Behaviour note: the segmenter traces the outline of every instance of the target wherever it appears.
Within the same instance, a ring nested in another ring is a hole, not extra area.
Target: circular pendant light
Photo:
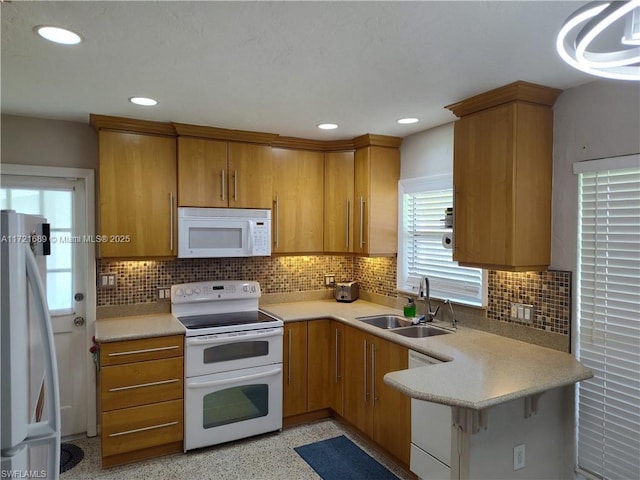
[[[597,76],[614,79],[640,81],[640,0],[633,0],[625,2],[616,1],[608,2],[592,2],[585,5],[576,11],[566,20],[557,37],[556,48],[560,56],[566,63],[579,70]],[[593,46],[597,39],[602,36],[610,29],[615,27],[614,23],[625,20],[624,35],[618,36],[620,42],[608,51],[596,51]]]

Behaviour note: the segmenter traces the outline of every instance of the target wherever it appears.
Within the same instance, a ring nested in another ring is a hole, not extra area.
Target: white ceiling
[[[89,113],[278,133],[282,135],[319,139],[345,139],[368,133],[403,136],[452,121],[455,117],[443,106],[519,79],[563,89],[595,80],[561,62],[554,48],[556,34],[566,17],[585,2],[542,1],[488,2],[198,2],[176,1],[130,2],[14,2],[2,3],[1,86],[3,113],[87,122]],[[44,41],[33,32],[34,26],[46,24],[69,28],[81,34],[86,41],[76,46],[60,46]],[[137,95],[154,97],[161,103],[155,108],[132,106],[127,99]],[[340,130],[320,132],[315,125],[324,122],[339,123]],[[397,125],[396,119],[410,115],[421,119],[417,125]]]

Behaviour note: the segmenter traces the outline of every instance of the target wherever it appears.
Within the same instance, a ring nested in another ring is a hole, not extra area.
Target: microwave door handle
[[[249,221],[249,228],[248,226],[249,233],[248,238],[247,245],[248,249],[246,253],[253,254],[253,243],[254,229],[254,225],[253,221]]]

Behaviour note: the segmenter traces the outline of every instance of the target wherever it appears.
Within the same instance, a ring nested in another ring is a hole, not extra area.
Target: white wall
[[[601,80],[564,91],[555,103],[554,110],[554,144],[552,247],[551,268],[576,272],[577,244],[578,187],[577,176],[573,174],[572,165],[577,161],[632,154],[640,152],[640,85],[635,82]]]
[[[9,164],[42,165],[49,166],[97,169],[98,154],[97,135],[94,129],[88,124],[74,122],[27,117],[3,114],[1,118],[1,162]]]
[[[401,147],[401,179],[416,178],[430,175],[445,174],[451,174],[453,170],[453,123],[450,123],[417,133],[404,138]]]

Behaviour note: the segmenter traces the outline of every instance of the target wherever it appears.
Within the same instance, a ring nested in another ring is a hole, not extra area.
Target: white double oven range
[[[258,304],[261,293],[259,283],[250,281],[209,281],[176,285],[171,288],[171,312],[185,326],[185,451],[217,444],[282,429],[282,388],[283,322],[259,310]]]

